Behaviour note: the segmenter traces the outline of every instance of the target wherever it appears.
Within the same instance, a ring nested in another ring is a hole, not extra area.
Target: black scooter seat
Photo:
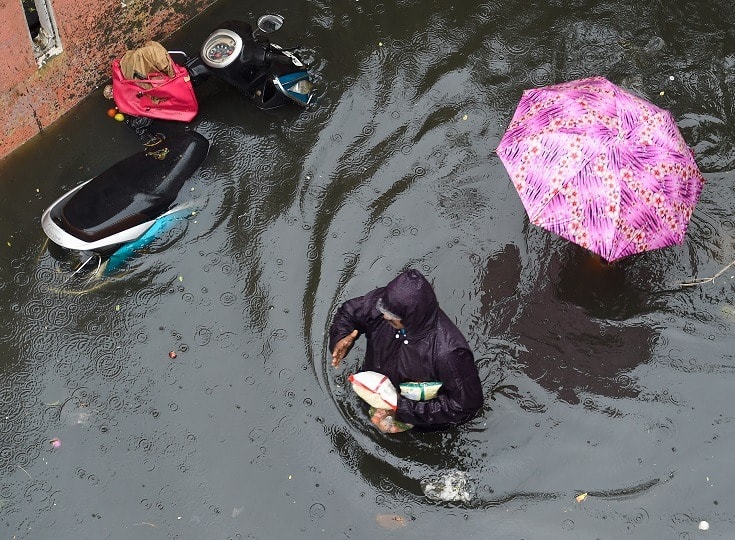
[[[169,209],[184,183],[202,163],[208,152],[209,144],[206,138],[194,131],[188,131],[170,137],[155,146],[132,155],[120,161],[95,177],[75,193],[61,209],[59,217],[64,229],[84,241],[93,242],[143,223],[153,220]]]

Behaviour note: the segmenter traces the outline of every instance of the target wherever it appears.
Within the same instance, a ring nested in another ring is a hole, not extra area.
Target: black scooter
[[[188,58],[182,51],[168,51],[173,56],[183,55],[184,60],[182,64],[188,71],[195,86],[212,76],[222,79],[252,99],[257,107],[265,110],[277,108],[292,102],[305,107],[312,103],[314,96],[314,87],[306,65],[292,49],[285,49],[269,41],[267,35],[279,29],[284,21],[280,15],[262,15],[258,20],[258,31],[254,32],[250,24],[240,21],[227,21],[219,25],[204,42],[198,57]]]
[[[204,161],[210,146],[206,138],[195,131],[185,131],[148,143],[145,149],[118,162],[106,170],[69,191],[50,205],[41,218],[42,228],[52,243],[52,250],[58,248],[56,258],[71,259],[76,267],[72,275],[82,271],[85,275],[99,271],[105,276],[116,270],[137,250],[147,245],[171,227],[176,220],[191,214],[192,201],[179,201],[179,194],[185,183]]]

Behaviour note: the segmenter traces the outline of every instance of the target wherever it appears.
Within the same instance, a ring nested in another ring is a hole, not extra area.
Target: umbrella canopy
[[[681,243],[704,182],[693,155],[682,136],[671,113],[615,85],[603,77],[593,77],[541,88],[525,90],[512,119],[496,150],[507,170],[529,216],[531,222],[590,250],[609,262],[637,253]]]

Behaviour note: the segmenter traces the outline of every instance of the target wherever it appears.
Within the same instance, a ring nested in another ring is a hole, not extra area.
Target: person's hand
[[[352,347],[359,334],[358,330],[354,329],[350,334],[343,338],[336,344],[332,353],[332,366],[337,368],[342,360]]]
[[[383,433],[398,433],[404,431],[395,425],[395,414],[393,411],[385,409],[377,409],[371,418],[371,422]]]

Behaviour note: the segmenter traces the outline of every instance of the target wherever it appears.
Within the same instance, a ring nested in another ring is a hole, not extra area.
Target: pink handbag
[[[122,113],[150,118],[188,122],[192,120],[198,112],[198,104],[188,72],[185,68],[172,62],[175,75],[171,77],[162,73],[149,73],[147,79],[126,79],[122,73],[119,58],[112,61],[112,78],[113,98],[117,107]]]

